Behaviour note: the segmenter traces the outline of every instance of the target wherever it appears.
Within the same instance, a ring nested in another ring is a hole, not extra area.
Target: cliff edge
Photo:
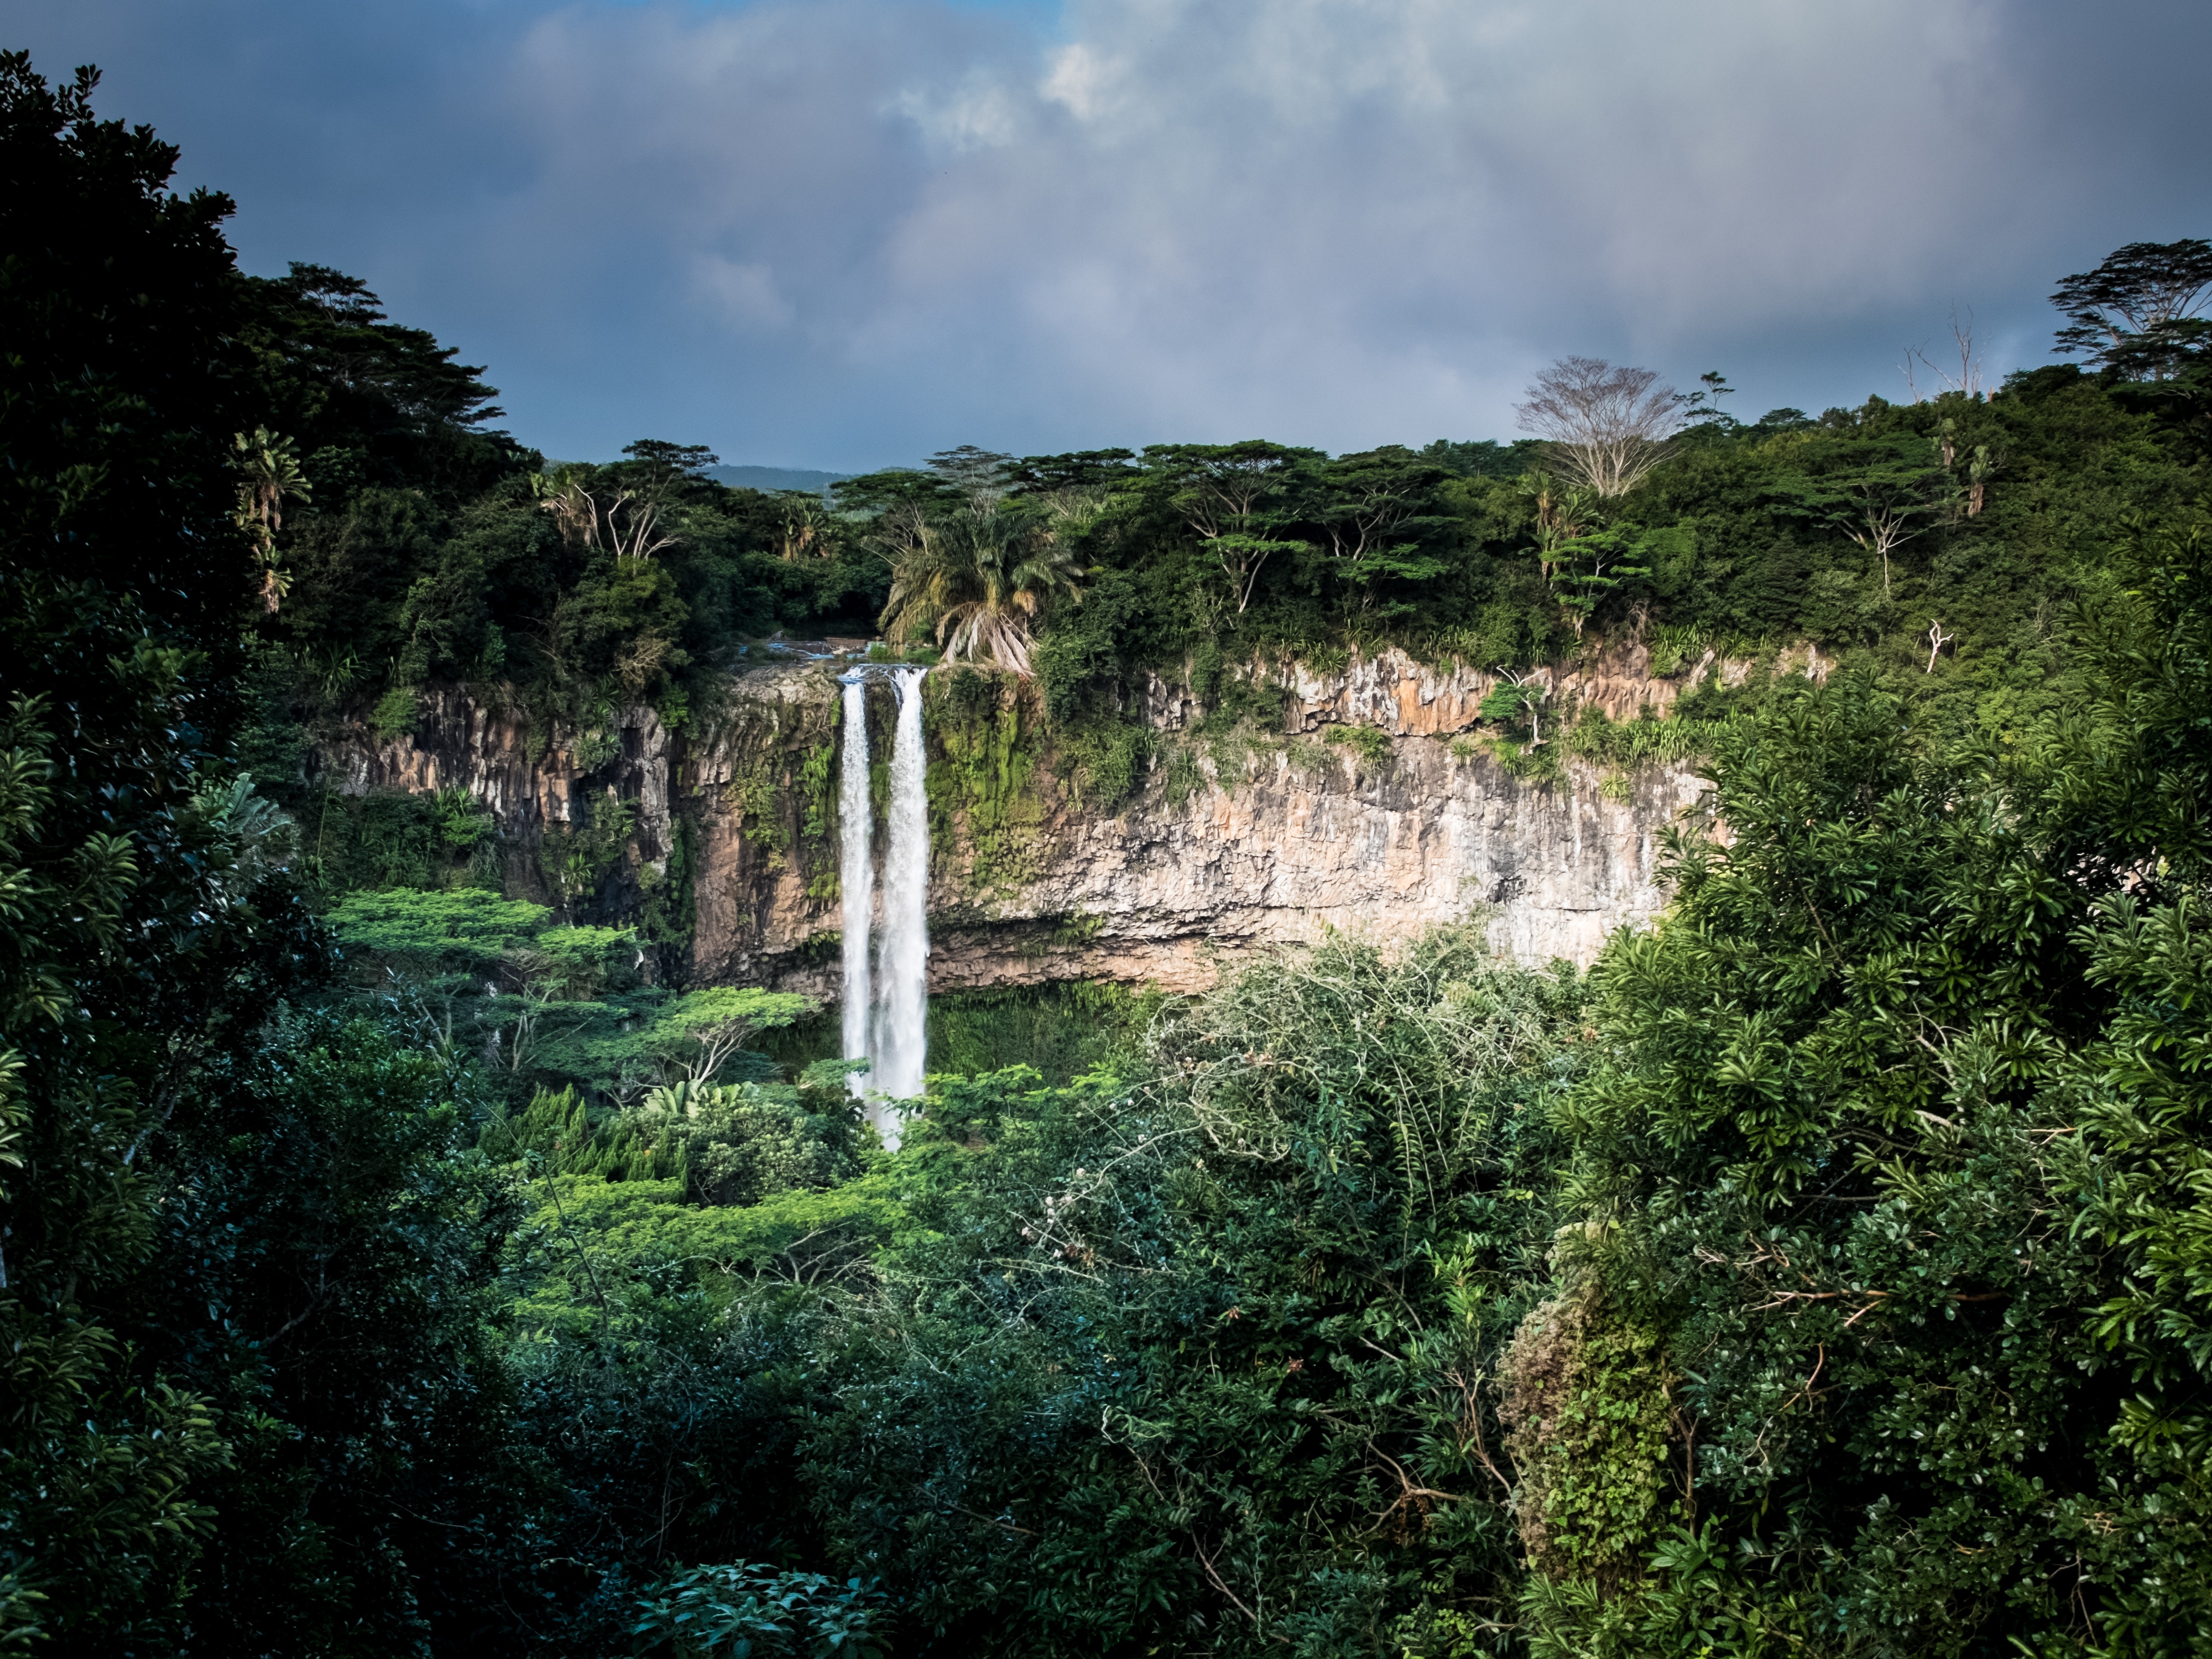
[[[1666,901],[1655,863],[1660,830],[1696,806],[1704,785],[1686,764],[1604,773],[1570,758],[1548,781],[1517,776],[1473,732],[1491,676],[1425,665],[1393,650],[1322,672],[1291,664],[1262,676],[1282,716],[1215,732],[1186,686],[1156,677],[1134,693],[1124,717],[1151,763],[1117,772],[1048,729],[1034,685],[952,667],[929,676],[932,989],[944,991],[1085,977],[1197,989],[1238,953],[1339,928],[1387,938],[1442,921],[1484,919],[1498,949],[1526,961],[1590,961],[1613,927],[1649,919]],[[695,983],[762,983],[835,998],[838,917],[835,771],[840,660],[788,660],[729,675],[714,711],[677,732],[644,706],[611,711],[588,730],[541,729],[453,687],[425,692],[414,732],[386,739],[350,726],[318,745],[312,765],[341,792],[465,790],[498,822],[509,892],[560,905],[578,920],[650,922],[665,972]],[[1595,703],[1619,719],[1666,708],[1678,688],[1626,664],[1555,678],[1554,702]],[[889,720],[888,700],[871,707],[871,725]]]

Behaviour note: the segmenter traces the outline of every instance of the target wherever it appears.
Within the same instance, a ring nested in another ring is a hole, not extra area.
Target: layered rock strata
[[[1393,651],[1322,673],[1292,665],[1273,673],[1284,710],[1280,730],[1209,734],[1186,688],[1158,678],[1141,687],[1127,713],[1158,733],[1147,782],[1111,806],[1042,728],[1030,689],[948,670],[932,677],[933,990],[1095,977],[1196,989],[1238,954],[1339,929],[1395,939],[1435,922],[1480,919],[1498,948],[1526,961],[1589,961],[1613,927],[1649,919],[1665,901],[1655,860],[1659,831],[1696,806],[1703,785],[1686,767],[1657,767],[1605,777],[1574,761],[1551,783],[1517,779],[1467,734],[1493,680],[1478,672],[1428,668]],[[838,916],[833,770],[839,664],[811,660],[733,676],[720,712],[692,733],[672,732],[645,707],[623,710],[594,732],[542,736],[452,690],[426,695],[414,735],[381,742],[356,730],[321,746],[316,763],[341,790],[464,788],[492,811],[507,841],[509,891],[568,904],[580,919],[622,921],[666,883],[684,884],[690,932],[665,953],[669,972],[697,983],[763,983],[835,997]],[[1663,709],[1677,689],[1626,662],[1557,678],[1553,702],[1578,698],[1631,719],[1644,703]],[[594,822],[620,824],[621,848],[584,890],[560,891],[558,853]]]

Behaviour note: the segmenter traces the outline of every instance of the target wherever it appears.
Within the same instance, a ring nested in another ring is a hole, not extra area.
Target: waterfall
[[[894,1098],[907,1099],[922,1093],[925,1075],[927,939],[926,913],[929,848],[922,722],[921,668],[901,668],[893,677],[898,703],[891,769],[888,848],[883,878],[883,936],[878,966],[874,1086]]]
[[[902,667],[889,670],[857,669],[842,677],[843,735],[840,803],[843,973],[842,1040],[845,1056],[872,1060],[870,1073],[850,1079],[854,1092],[870,1102],[869,1115],[889,1145],[897,1145],[897,1114],[885,1101],[912,1098],[923,1091],[926,1058],[928,828],[921,693],[922,669]],[[888,844],[881,883],[882,927],[876,951],[871,951],[878,887],[873,862],[866,700],[867,684],[878,678],[890,679],[898,701],[891,763]]]
[[[841,1053],[844,1058],[859,1058],[870,1054],[870,932],[874,898],[866,682],[857,674],[842,676],[842,747],[840,805],[843,997]],[[864,1095],[866,1085],[863,1074],[855,1073],[848,1079],[854,1095]]]

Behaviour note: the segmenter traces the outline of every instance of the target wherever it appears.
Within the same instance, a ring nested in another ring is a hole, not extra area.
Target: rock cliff
[[[1468,733],[1493,680],[1467,670],[1435,670],[1391,651],[1324,672],[1293,665],[1265,674],[1282,719],[1212,732],[1187,686],[1157,678],[1138,689],[1126,714],[1152,751],[1139,786],[1109,802],[1097,763],[1053,743],[1030,686],[954,669],[930,676],[933,989],[1100,977],[1194,989],[1237,953],[1337,927],[1389,938],[1437,921],[1484,917],[1498,947],[1525,960],[1589,960],[1613,927],[1649,918],[1665,900],[1654,870],[1657,832],[1696,805],[1702,785],[1680,765],[1603,776],[1572,761],[1549,783],[1516,778]],[[595,730],[539,732],[452,690],[426,693],[414,734],[386,741],[351,728],[319,747],[315,764],[343,791],[465,789],[492,811],[506,839],[508,890],[568,906],[581,920],[659,916],[666,970],[693,981],[764,983],[835,996],[838,915],[834,812],[838,661],[801,659],[732,675],[715,708],[678,733],[643,707],[614,712]],[[1619,719],[1669,702],[1676,688],[1630,660],[1556,678],[1553,702],[1593,702]],[[870,711],[878,757],[887,751],[888,696]]]

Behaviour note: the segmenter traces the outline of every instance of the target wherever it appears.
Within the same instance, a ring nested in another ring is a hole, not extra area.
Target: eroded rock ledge
[[[1107,978],[1195,989],[1238,953],[1336,928],[1393,938],[1435,922],[1484,917],[1497,946],[1524,960],[1590,960],[1614,927],[1646,920],[1665,902],[1654,863],[1659,830],[1695,806],[1703,786],[1686,767],[1651,768],[1609,781],[1571,761],[1558,782],[1526,782],[1459,736],[1473,728],[1491,676],[1428,668],[1392,651],[1322,674],[1292,665],[1273,676],[1285,691],[1284,731],[1227,744],[1188,736],[1199,712],[1182,687],[1155,678],[1130,708],[1181,761],[1155,764],[1143,789],[1109,808],[1052,748],[1028,693],[1011,682],[932,676],[933,989],[973,988],[1070,978]],[[670,732],[646,707],[621,710],[600,731],[542,735],[452,689],[427,694],[415,735],[384,742],[351,728],[318,750],[316,764],[342,790],[463,788],[491,809],[506,839],[508,890],[558,902],[562,855],[597,834],[603,865],[567,897],[578,919],[634,918],[652,894],[690,926],[663,951],[667,970],[696,982],[765,983],[835,996],[837,916],[832,752],[837,717],[836,664],[810,662],[754,669],[732,679],[721,711],[693,733]],[[1594,702],[1618,719],[1668,704],[1678,688],[1627,660],[1559,678],[1554,696]],[[1331,726],[1370,726],[1388,742],[1317,743]]]

